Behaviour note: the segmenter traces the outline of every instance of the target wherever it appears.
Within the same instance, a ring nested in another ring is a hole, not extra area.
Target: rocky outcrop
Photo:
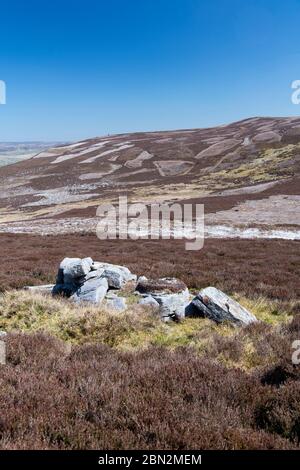
[[[148,295],[144,297],[137,303],[140,305],[148,307],[151,307],[152,309],[159,310],[159,303],[150,295]]]
[[[137,276],[131,273],[127,267],[115,265],[107,263],[94,262],[91,258],[65,258],[61,263],[58,271],[56,283],[52,291],[52,295],[61,295],[69,298],[78,303],[86,302],[98,305],[102,302],[107,295],[109,289],[121,289],[129,282],[137,280]],[[126,309],[126,301],[116,297],[110,298],[107,304],[108,308],[118,311]]]
[[[162,321],[177,320],[184,318],[186,308],[189,303],[189,292],[187,286],[180,280],[173,278],[165,278],[154,280],[143,277],[138,279],[138,283],[136,289],[137,292],[144,296],[144,304],[151,304],[155,307],[158,304],[158,308]]]
[[[124,266],[121,266],[108,263],[100,262],[94,262],[92,266],[91,267],[92,271],[96,270],[97,271],[101,270],[106,271],[106,276],[108,277],[113,275],[117,276],[117,274],[120,278],[122,286],[126,283],[132,281],[136,281],[138,277],[134,274],[132,274],[128,268]]]
[[[213,287],[208,287],[200,291],[198,295],[192,300],[188,289],[185,283],[175,278],[148,279],[145,275],[138,278],[127,267],[103,262],[95,262],[90,258],[65,258],[60,264],[55,285],[52,290],[52,294],[65,296],[77,303],[90,303],[96,305],[102,304],[106,308],[114,312],[121,312],[127,309],[126,295],[130,293],[138,296],[136,303],[157,313],[163,321],[178,321],[186,317],[201,317],[210,319],[218,324],[227,322],[235,326],[242,326],[257,321],[256,317],[237,302],[221,291]],[[26,288],[34,291],[49,292],[51,285]]]
[[[234,300],[221,291],[213,287],[207,287],[199,292],[199,294],[193,299],[186,312],[186,316],[195,316],[208,318],[218,323],[228,322],[238,326],[246,325],[257,321],[256,317]]]
[[[53,295],[62,295],[67,297],[71,297],[82,285],[87,280],[86,276],[90,273],[93,262],[92,258],[86,258],[82,259],[78,258],[65,258],[60,264],[59,269],[57,274],[56,283],[52,291]]]
[[[96,278],[90,279],[83,283],[71,297],[71,299],[78,303],[83,302],[87,302],[96,304],[100,304],[103,300],[108,290],[108,280],[104,277],[98,279]]]

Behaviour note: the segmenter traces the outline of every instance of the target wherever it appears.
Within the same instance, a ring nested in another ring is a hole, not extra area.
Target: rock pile
[[[61,263],[59,268],[55,285],[52,290],[53,296],[60,295],[70,298],[77,303],[87,302],[94,304],[99,304],[107,297],[107,303],[112,309],[121,310],[126,308],[126,300],[112,295],[108,295],[109,289],[121,289],[128,283],[132,281],[136,282],[137,276],[131,273],[128,268],[107,263],[94,262],[91,258],[65,258]]]
[[[100,262],[95,262],[90,258],[65,258],[60,264],[55,285],[52,290],[52,295],[62,295],[69,298],[78,303],[86,302],[98,305],[105,301],[105,306],[116,311],[126,310],[126,298],[118,295],[117,291],[123,293],[126,286],[126,292],[138,297],[137,303],[143,306],[150,307],[159,314],[163,321],[179,320],[185,317],[199,317],[208,318],[217,323],[228,322],[236,326],[242,326],[257,321],[256,317],[235,301],[219,290],[213,287],[208,287],[200,291],[193,300],[185,283],[175,278],[147,279],[144,275],[138,278],[126,267]],[[45,291],[49,291],[49,286],[43,286]]]
[[[190,295],[187,286],[180,280],[173,278],[165,278],[154,280],[150,280],[143,276],[139,279],[135,290],[143,296],[143,298],[139,303],[143,305],[152,305],[159,310],[162,320],[167,321],[171,319],[180,319],[185,317],[185,310],[190,301]]]

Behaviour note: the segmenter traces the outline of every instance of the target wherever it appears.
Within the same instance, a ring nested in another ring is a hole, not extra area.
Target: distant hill
[[[257,117],[213,128],[126,134],[98,137],[75,143],[40,150],[34,157],[0,169],[0,230],[21,229],[27,224],[27,230],[34,230],[36,223],[39,228],[56,222],[55,230],[74,230],[74,223],[89,229],[88,220],[95,217],[97,206],[105,201],[116,201],[119,194],[127,194],[130,200],[150,202],[173,201],[183,201],[201,202],[205,204],[207,224],[241,227],[295,228],[300,224],[299,215],[300,147],[300,118],[263,118]]]
[[[0,166],[3,166],[15,163],[30,158],[39,152],[50,147],[57,145],[57,143],[51,142],[0,142]]]

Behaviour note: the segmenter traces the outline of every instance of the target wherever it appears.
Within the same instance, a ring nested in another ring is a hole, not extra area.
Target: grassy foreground
[[[152,312],[146,312],[132,302],[127,312],[116,314],[97,308],[76,308],[66,301],[23,291],[9,291],[0,297],[0,329],[6,330],[7,365],[1,366],[0,385],[0,449],[247,449],[284,449],[299,448],[300,434],[300,366],[293,366],[291,360],[292,342],[300,337],[300,315],[293,317],[277,302],[260,299],[253,301],[239,300],[256,314],[263,322],[240,329],[225,326],[217,326],[208,320],[190,319],[178,323],[163,324]]]
[[[127,299],[128,307],[124,313],[112,312],[102,307],[83,306],[79,307],[64,299],[55,299],[50,296],[26,291],[8,291],[0,297],[0,329],[8,332],[41,333],[52,335],[71,344],[100,343],[121,350],[134,351],[154,346],[172,349],[182,346],[193,347],[198,355],[210,356],[225,364],[246,369],[270,364],[276,361],[282,339],[282,333],[286,323],[292,320],[291,312],[295,306],[295,302],[283,306],[281,302],[268,300],[261,297],[256,300],[248,300],[240,296],[235,296],[238,301],[256,315],[263,323],[239,330],[228,325],[217,325],[206,319],[186,319],[178,323],[162,323],[156,314],[137,305],[138,297],[131,294]],[[270,334],[272,338],[272,345],[263,344]],[[279,340],[278,347],[274,339],[277,335]]]

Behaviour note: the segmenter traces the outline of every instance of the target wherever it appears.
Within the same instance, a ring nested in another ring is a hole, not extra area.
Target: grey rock
[[[189,292],[187,288],[180,292],[171,294],[167,293],[153,294],[152,296],[156,301],[159,305],[159,310],[162,321],[166,321],[180,319],[184,318],[187,305],[189,304],[190,300]]]
[[[52,292],[55,285],[53,284],[50,284],[46,285],[30,286],[26,286],[25,285],[24,290],[28,290],[28,291],[46,293],[50,293]]]
[[[113,272],[117,274],[122,277],[124,283],[131,281],[136,281],[138,277],[134,274],[132,274],[128,268],[124,266],[116,265],[108,263],[100,262],[94,262],[92,266],[92,270],[97,270],[102,269],[109,272]]]
[[[217,323],[229,322],[237,326],[247,325],[257,321],[256,317],[234,300],[221,291],[213,287],[209,287],[200,291],[200,292],[193,300],[186,311],[186,316],[196,316],[209,318]]]
[[[142,298],[138,303],[139,305],[148,306],[158,310],[160,307],[159,303],[151,296],[150,295]]]
[[[98,261],[93,261],[92,265],[91,266],[91,271],[96,271],[100,269],[101,269],[103,263],[97,262]],[[103,267],[102,269],[104,269]]]
[[[106,295],[106,299],[114,299],[119,296],[114,292],[116,291],[108,290],[107,294]]]
[[[114,296],[116,297],[112,297],[106,300],[106,307],[114,311],[120,312],[126,310],[127,306],[126,299],[122,297]]]
[[[107,292],[108,288],[108,282],[104,277],[99,279],[91,279],[86,282],[80,287],[76,291],[71,297],[71,299],[78,303],[85,302],[96,304],[100,304],[103,300]]]
[[[182,319],[185,315],[185,310],[190,301],[189,292],[186,285],[181,281],[175,278],[149,279],[143,277],[139,277],[136,289],[139,293],[148,296],[155,300],[155,301],[159,306],[159,311],[162,321],[168,321],[174,319]],[[145,302],[145,298],[141,302]]]
[[[116,270],[106,269],[105,268],[102,274],[102,277],[106,278],[108,283],[109,288],[120,289],[122,288],[126,281],[125,280],[122,273]]]
[[[63,284],[64,282],[64,272],[63,268],[59,267],[56,279],[56,284]]]
[[[0,338],[3,338],[7,336],[7,332],[6,332],[2,330],[0,330]]]
[[[91,258],[86,258],[82,259],[78,258],[65,258],[60,265],[59,269],[63,271],[63,279],[64,283],[69,283],[72,281],[82,277],[86,275],[90,272],[93,261]],[[61,271],[59,271],[58,276],[59,278],[61,275]]]
[[[136,275],[132,274],[128,268],[124,266],[114,265],[109,263],[95,262],[90,258],[65,258],[60,265],[57,276],[56,284],[52,289],[53,295],[62,295],[67,297],[71,297],[74,301],[79,302],[83,301],[97,304],[102,301],[109,288],[116,289],[121,289],[128,281],[136,281]],[[120,302],[116,301],[116,307],[121,308]]]
[[[59,296],[68,297],[72,296],[75,292],[77,288],[73,283],[69,283],[63,284],[57,284],[53,287],[52,291],[52,295],[55,296]]]
[[[87,275],[80,279],[82,284],[87,281],[91,279],[99,279],[101,278],[104,271],[104,269],[97,269],[99,270],[94,270],[90,271]]]

